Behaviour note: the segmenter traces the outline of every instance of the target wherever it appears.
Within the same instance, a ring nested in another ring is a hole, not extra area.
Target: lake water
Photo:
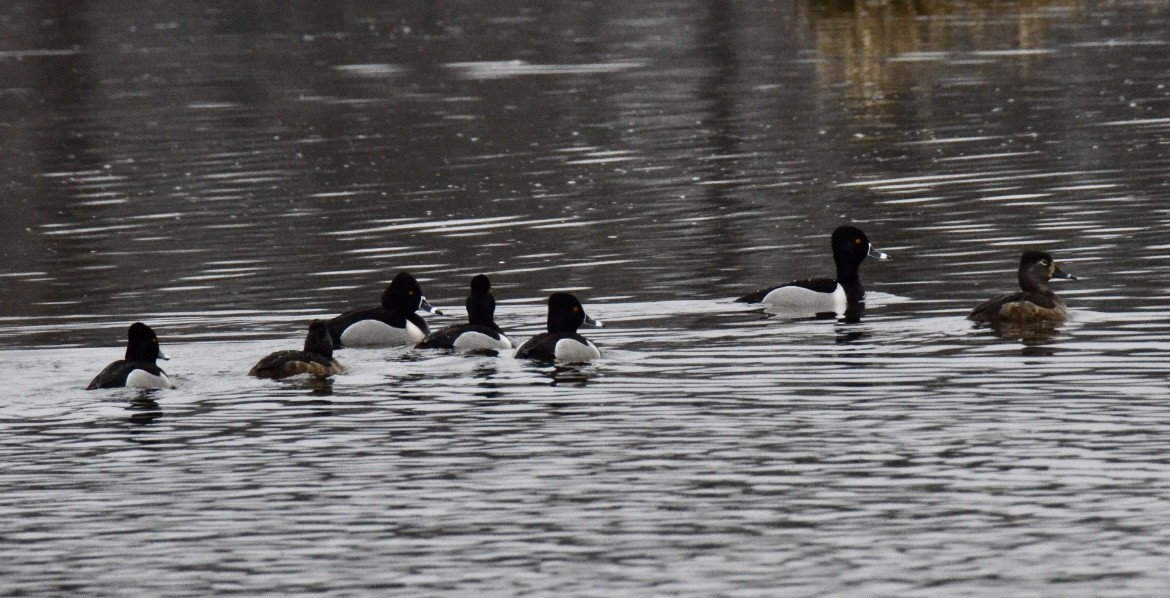
[[[289,7],[263,3],[94,2],[72,9],[18,0],[0,19],[0,361],[7,392],[0,408],[0,577],[5,595],[214,595],[1163,596],[1170,581],[1170,80],[1170,8],[1158,1],[925,2],[335,3]],[[496,320],[518,340],[541,331],[548,293],[571,289],[607,327],[583,331],[604,353],[593,365],[555,368],[511,359],[397,349],[338,351],[347,373],[328,380],[259,381],[244,374],[266,352],[300,346],[307,321],[373,302],[398,270],[415,272],[431,302],[449,313],[429,320],[436,328],[461,321],[469,277],[488,272],[500,303]],[[833,273],[827,237],[841,223],[856,223],[894,260],[862,264],[869,300],[860,322],[773,317],[731,299],[765,285]],[[1003,337],[963,319],[976,302],[1012,290],[1022,248],[1045,248],[1081,280],[1058,284],[1072,318],[1052,333]],[[158,331],[177,390],[83,390],[90,377],[123,352],[126,326],[141,319]]]

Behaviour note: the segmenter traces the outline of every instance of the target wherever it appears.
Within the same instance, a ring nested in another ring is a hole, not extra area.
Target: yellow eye
[[[579,308],[575,306],[573,308],[572,306],[572,311],[575,313],[579,311]]]
[[[415,293],[412,289],[411,291],[408,291],[408,294],[412,296],[416,294]]]
[[[863,241],[859,238],[858,238],[856,239],[855,240],[855,244],[860,245],[862,242]]]

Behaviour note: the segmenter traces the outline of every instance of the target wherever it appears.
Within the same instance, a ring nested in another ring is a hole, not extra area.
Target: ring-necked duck
[[[263,378],[279,379],[301,374],[310,374],[318,376],[328,376],[341,373],[343,369],[337,360],[333,358],[333,343],[325,322],[321,320],[315,320],[310,325],[302,351],[289,350],[274,352],[260,360],[247,374]]]
[[[967,318],[980,323],[1003,324],[1059,323],[1067,317],[1067,309],[1065,303],[1046,284],[1053,278],[1076,280],[1076,278],[1060,269],[1049,254],[1041,251],[1025,250],[1022,255],[1018,271],[1018,280],[1021,291],[986,301],[976,306]]]
[[[139,321],[129,326],[127,347],[124,359],[113,362],[101,371],[87,386],[87,390],[102,388],[129,387],[148,388],[174,388],[165,372],[155,364],[158,359],[169,359],[161,352],[156,334],[150,327]]]
[[[548,302],[547,332],[536,335],[521,345],[515,353],[515,357],[550,361],[581,362],[599,358],[601,353],[593,343],[575,332],[581,325],[601,327],[601,322],[594,320],[587,315],[578,299],[570,293],[558,292],[550,296]]]
[[[888,255],[876,249],[861,230],[852,226],[841,226],[834,231],[831,238],[832,252],[837,272],[835,280],[826,278],[795,281],[779,286],[763,289],[736,299],[737,302],[752,303],[762,303],[767,306],[796,309],[813,313],[844,312],[848,305],[863,301],[865,293],[859,278],[859,266],[867,256],[882,260],[889,259]]]
[[[494,321],[495,302],[489,278],[485,275],[480,274],[472,278],[470,285],[470,293],[465,304],[468,315],[468,323],[451,326],[429,335],[417,345],[420,349],[453,349],[459,351],[494,351],[507,350],[513,347],[511,342]]]
[[[430,332],[424,319],[415,313],[419,310],[437,314],[441,314],[427,302],[418,283],[412,275],[402,271],[394,279],[381,296],[381,305],[363,308],[344,313],[328,321],[327,326],[335,346],[365,347],[416,344]]]

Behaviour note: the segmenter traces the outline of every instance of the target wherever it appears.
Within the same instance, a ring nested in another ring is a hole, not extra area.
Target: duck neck
[[[326,345],[324,344],[314,344],[306,343],[303,352],[320,355],[327,359],[332,359],[333,353],[331,344]]]
[[[494,323],[494,313],[495,305],[494,298],[489,295],[487,298],[473,300],[473,297],[469,297],[465,304],[468,314],[468,318],[469,324],[483,326],[494,330],[498,330],[498,326]]]
[[[495,324],[493,314],[489,313],[485,313],[469,312],[469,317],[468,322],[472,325],[476,325],[486,327],[490,329],[497,330],[500,328]]]
[[[576,333],[579,326],[579,322],[575,322],[570,317],[562,316],[555,316],[550,313],[547,322],[547,331],[551,333]]]
[[[330,337],[326,331],[323,336],[315,335],[311,334],[307,337],[302,352],[321,355],[327,359],[331,359],[333,352],[333,345]]]
[[[128,348],[124,356],[125,361],[137,362],[156,363],[158,355],[157,349],[153,350],[134,348]]]
[[[860,281],[859,275],[856,268],[844,268],[839,265],[837,269],[837,274],[836,281],[841,285],[845,292],[848,303],[855,303],[863,301],[865,292]]]
[[[1024,292],[1041,294],[1049,296],[1055,296],[1055,294],[1048,286],[1045,281],[1028,276],[1024,274],[1020,274],[1018,278],[1019,284],[1021,288]]]

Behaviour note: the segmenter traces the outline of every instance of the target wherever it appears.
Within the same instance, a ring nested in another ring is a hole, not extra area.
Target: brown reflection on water
[[[1165,165],[1156,121],[1163,102],[1164,47],[1108,44],[1127,35],[1156,41],[1159,31],[1138,28],[1141,9],[1109,6],[1087,19],[1077,2],[749,3],[717,2],[535,5],[490,2],[468,8],[432,3],[345,2],[269,17],[253,4],[181,8],[159,4],[118,12],[96,4],[79,11],[28,2],[0,44],[0,61],[0,123],[6,133],[0,175],[7,183],[0,241],[6,287],[0,315],[16,318],[96,315],[138,320],[145,309],[164,314],[205,310],[342,309],[375,294],[398,269],[418,270],[429,296],[461,302],[468,273],[501,271],[502,297],[531,299],[554,287],[577,287],[619,297],[731,297],[751,287],[832,271],[823,238],[842,221],[858,222],[883,246],[968,244],[973,256],[993,236],[1063,245],[1065,227],[1116,228],[1104,206],[1087,225],[1078,209],[1053,233],[1045,229],[1060,192],[1098,201],[1112,187],[1139,196]],[[875,282],[916,284],[938,275],[925,261],[910,259],[874,274]],[[1007,170],[1016,179],[1002,184],[978,176],[960,186],[949,177]],[[937,177],[913,189],[870,182],[908,176]],[[970,233],[904,231],[963,220]],[[444,232],[446,224],[478,220],[494,224]],[[1122,172],[1106,181],[1078,170]],[[1066,171],[1052,180],[1017,175]],[[1111,13],[1135,22],[1104,25]],[[969,161],[972,154],[1010,157]]]
[[[816,51],[818,82],[824,88],[841,82],[847,83],[852,96],[871,107],[888,103],[887,95],[914,81],[913,75],[891,58],[935,53],[956,53],[969,63],[987,59],[968,56],[980,52],[1024,51],[1050,49],[1053,42],[1048,32],[1056,21],[1067,19],[1067,13],[1078,11],[1080,3],[1076,0],[1028,1],[1012,3],[990,1],[976,2],[953,2],[938,0],[898,1],[827,1],[811,2],[809,16]]]

